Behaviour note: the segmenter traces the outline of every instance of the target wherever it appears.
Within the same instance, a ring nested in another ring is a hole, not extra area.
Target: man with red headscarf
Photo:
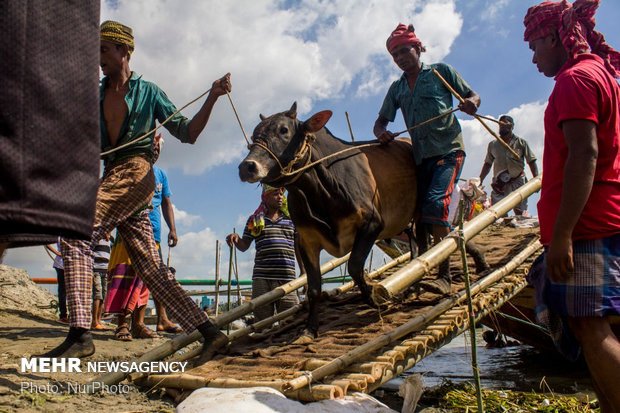
[[[594,14],[600,0],[577,0],[572,5],[566,1],[548,1],[529,9],[524,21],[525,29],[524,39],[534,53],[532,61],[545,76],[554,78],[556,83],[549,100],[544,119],[545,135],[542,190],[538,208],[541,238],[545,251],[532,266],[528,279],[536,286],[537,320],[547,327],[560,351],[575,359],[582,350],[590,370],[601,407],[601,412],[615,412],[620,406],[620,342],[611,327],[609,317],[620,314],[620,88],[615,78],[620,76],[620,55],[605,43],[603,35],[594,30]]]
[[[450,65],[442,63],[428,65],[420,61],[420,54],[426,50],[421,42],[416,36],[412,25],[399,24],[387,40],[386,46],[397,66],[405,73],[390,86],[373,129],[375,135],[381,143],[388,144],[396,135],[386,129],[388,123],[394,121],[397,110],[400,108],[408,128],[452,110],[453,99],[451,93],[433,72],[435,69],[465,100],[458,108],[471,115],[475,114],[480,103],[480,98]],[[410,131],[414,157],[417,167],[419,184],[417,189],[421,207],[421,225],[431,225],[434,242],[437,243],[449,233],[450,225],[448,218],[450,201],[454,186],[460,175],[465,156],[465,151],[460,124],[452,113],[423,126]],[[429,290],[443,294],[451,292],[451,281],[449,259],[440,264],[439,276],[436,280],[424,281],[423,286]]]

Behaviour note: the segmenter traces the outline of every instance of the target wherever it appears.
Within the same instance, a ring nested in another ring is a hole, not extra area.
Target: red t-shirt
[[[542,245],[549,245],[552,239],[553,229],[562,196],[563,176],[568,150],[561,127],[562,121],[574,119],[586,119],[597,123],[598,155],[593,186],[586,204],[572,235],[572,240],[600,238],[620,233],[620,86],[605,68],[601,58],[592,54],[581,54],[574,60],[568,62],[555,77],[556,85],[550,97],[544,118],[545,133],[543,163],[543,177],[541,195],[538,207]]]

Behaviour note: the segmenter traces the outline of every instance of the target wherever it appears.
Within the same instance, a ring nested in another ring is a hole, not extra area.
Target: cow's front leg
[[[371,295],[372,289],[365,281],[363,273],[364,265],[367,257],[383,227],[382,223],[378,221],[370,221],[368,224],[358,231],[348,263],[349,273],[360,290],[362,297],[365,303],[372,307],[377,307],[372,299]]]
[[[319,257],[320,257],[320,250],[310,250],[301,243],[300,244],[300,254],[305,267],[308,282],[308,286],[306,294],[309,305],[309,312],[306,326],[303,335],[314,338],[318,337],[319,322],[318,307],[321,297],[321,290],[322,288]]]

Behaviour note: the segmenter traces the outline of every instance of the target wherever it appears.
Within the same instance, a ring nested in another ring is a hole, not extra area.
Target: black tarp
[[[79,0],[1,0],[0,5],[0,242],[11,242],[11,247],[47,243],[62,235],[75,238],[88,238],[91,234],[98,182],[100,137],[99,120],[99,1]]]

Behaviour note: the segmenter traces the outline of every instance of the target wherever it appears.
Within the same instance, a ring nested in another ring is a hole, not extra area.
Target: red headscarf
[[[399,24],[389,37],[386,42],[386,46],[390,54],[395,47],[403,44],[415,46],[420,46],[420,51],[424,52],[425,48],[422,46],[422,42],[417,38],[415,34],[413,25],[406,26],[400,22]]]
[[[620,77],[620,54],[607,44],[603,35],[594,29],[595,23],[594,14],[601,0],[576,0],[572,5],[565,0],[560,1],[546,1],[538,5],[529,8],[524,20],[525,29],[524,40],[528,42],[551,34],[557,29],[561,41],[568,53],[570,58],[574,58],[577,54],[590,52],[598,55],[603,59],[608,70],[615,78]]]

